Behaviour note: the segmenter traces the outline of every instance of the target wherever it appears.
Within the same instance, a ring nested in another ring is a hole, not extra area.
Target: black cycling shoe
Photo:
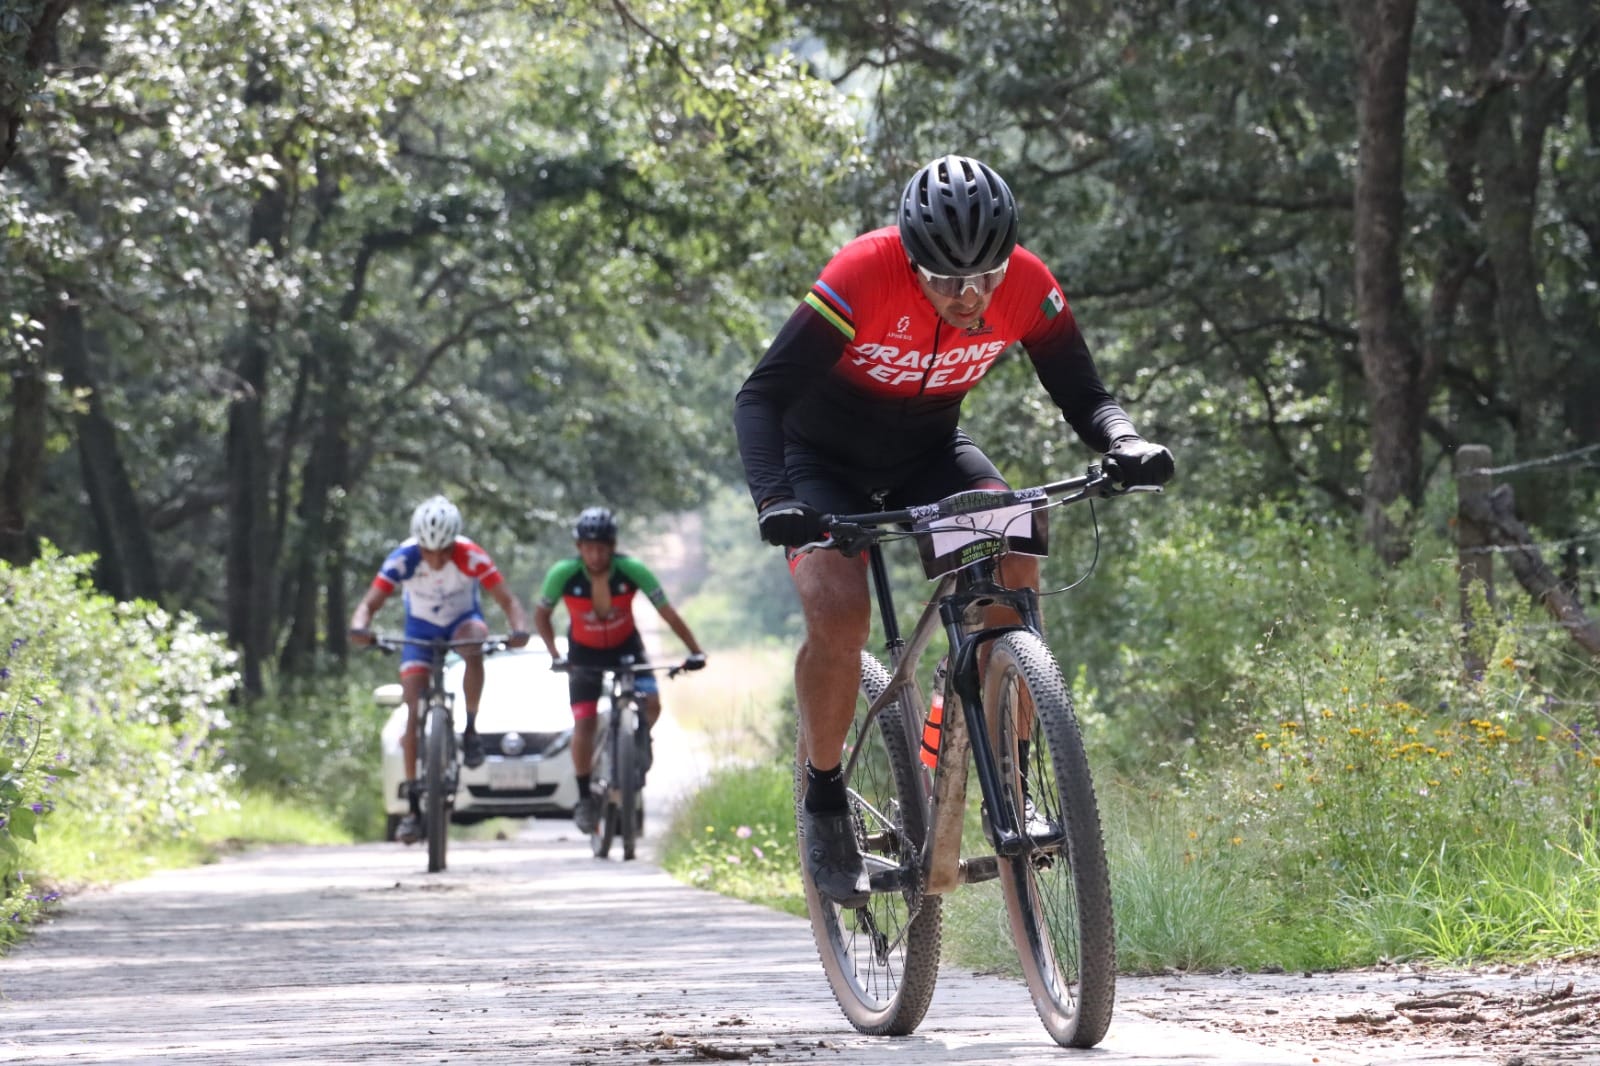
[[[1064,831],[1060,823],[1039,813],[1031,797],[1025,797],[1023,813],[1024,833],[1038,843],[1048,843],[1058,841],[1064,836]]]
[[[641,773],[649,771],[653,763],[653,744],[650,724],[642,720],[636,732],[637,748],[639,755],[639,769]]]
[[[480,767],[485,760],[482,738],[475,732],[468,732],[463,735],[463,761],[465,766],[470,769]]]
[[[397,827],[396,834],[396,839],[403,844],[410,845],[419,841],[422,837],[422,829],[419,817],[413,813],[408,813],[402,818]]]
[[[578,830],[586,834],[592,834],[596,832],[599,823],[600,807],[598,799],[592,794],[584,794],[578,801],[574,810],[574,822]]]
[[[820,895],[843,908],[859,908],[866,905],[871,895],[869,877],[855,838],[852,815],[849,810],[812,812],[802,805],[800,816],[800,831],[804,840],[804,859],[807,872]]]

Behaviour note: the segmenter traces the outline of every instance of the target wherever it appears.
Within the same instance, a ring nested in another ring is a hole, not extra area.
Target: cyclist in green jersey
[[[593,833],[598,821],[598,801],[589,792],[598,722],[597,715],[603,669],[617,667],[624,656],[631,656],[636,664],[648,661],[632,612],[634,596],[641,592],[691,653],[685,664],[688,669],[702,669],[707,659],[689,627],[668,601],[657,577],[638,559],[616,551],[618,525],[612,512],[600,506],[584,510],[573,528],[578,554],[554,564],[546,574],[536,601],[533,622],[555,665],[568,667],[569,694],[575,725],[571,751],[580,795],[573,819],[581,832]],[[645,712],[640,726],[646,770],[652,758],[650,731],[660,714],[659,690],[653,674],[640,674],[635,681]],[[568,654],[563,660],[555,641],[553,617],[556,604],[564,604],[569,617]]]

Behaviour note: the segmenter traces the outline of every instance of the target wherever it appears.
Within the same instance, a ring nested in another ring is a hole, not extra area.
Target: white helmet
[[[443,496],[435,496],[422,502],[414,511],[411,522],[411,532],[423,549],[438,550],[452,546],[462,529],[462,520],[459,510]]]

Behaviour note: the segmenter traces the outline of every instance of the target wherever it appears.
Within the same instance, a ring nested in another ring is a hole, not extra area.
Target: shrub
[[[798,866],[794,812],[792,762],[726,768],[718,772],[678,810],[666,835],[660,860],[667,872],[687,883],[796,914],[806,914]]]
[[[147,602],[118,603],[91,589],[89,557],[64,557],[46,544],[40,558],[25,569],[0,564],[0,601],[13,659],[25,659],[28,668],[5,688],[8,700],[36,718],[26,726],[49,764],[72,769],[70,776],[51,768],[43,782],[50,790],[51,817],[58,832],[72,832],[90,848],[125,849],[183,834],[197,816],[224,802],[227,771],[217,764],[213,732],[226,723],[223,705],[236,684],[232,655],[191,616],[170,614]],[[41,678],[52,678],[53,687],[42,686]]]

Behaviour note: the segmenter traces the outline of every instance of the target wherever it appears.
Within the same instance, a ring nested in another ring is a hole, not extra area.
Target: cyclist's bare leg
[[[472,724],[476,717],[484,685],[485,671],[481,646],[466,645],[455,649],[464,661],[463,682],[463,693],[465,697],[467,724]],[[451,640],[482,640],[488,636],[487,624],[481,620],[469,619],[456,627],[451,634]]]
[[[403,697],[408,709],[407,725],[402,742],[406,781],[417,780],[417,746],[419,715],[418,708],[430,676],[424,671],[419,670],[402,674],[401,678]]]
[[[575,775],[582,776],[591,773],[593,766],[595,744],[598,727],[598,717],[592,714],[575,718],[571,750]]]
[[[659,693],[649,693],[642,699],[642,708],[647,722],[652,728],[659,719],[661,712],[661,703]]]
[[[1001,560],[1000,571],[1002,582],[1009,588],[1030,588],[1037,592],[1039,587],[1040,571],[1037,557],[1009,553]],[[985,624],[989,626],[1018,624],[1020,619],[1016,612],[1002,606],[992,605],[985,610]],[[1032,711],[1031,694],[1024,688],[1020,695],[1018,730],[1022,737],[1030,735],[1032,728]],[[986,642],[980,652],[980,673],[985,668],[992,643]]]
[[[812,767],[822,771],[836,769],[855,714],[860,677],[860,657],[870,635],[870,605],[865,568],[860,558],[833,552],[814,552],[801,559],[792,574],[805,618],[806,635],[797,655],[795,671],[796,692],[806,738],[807,755]]]

